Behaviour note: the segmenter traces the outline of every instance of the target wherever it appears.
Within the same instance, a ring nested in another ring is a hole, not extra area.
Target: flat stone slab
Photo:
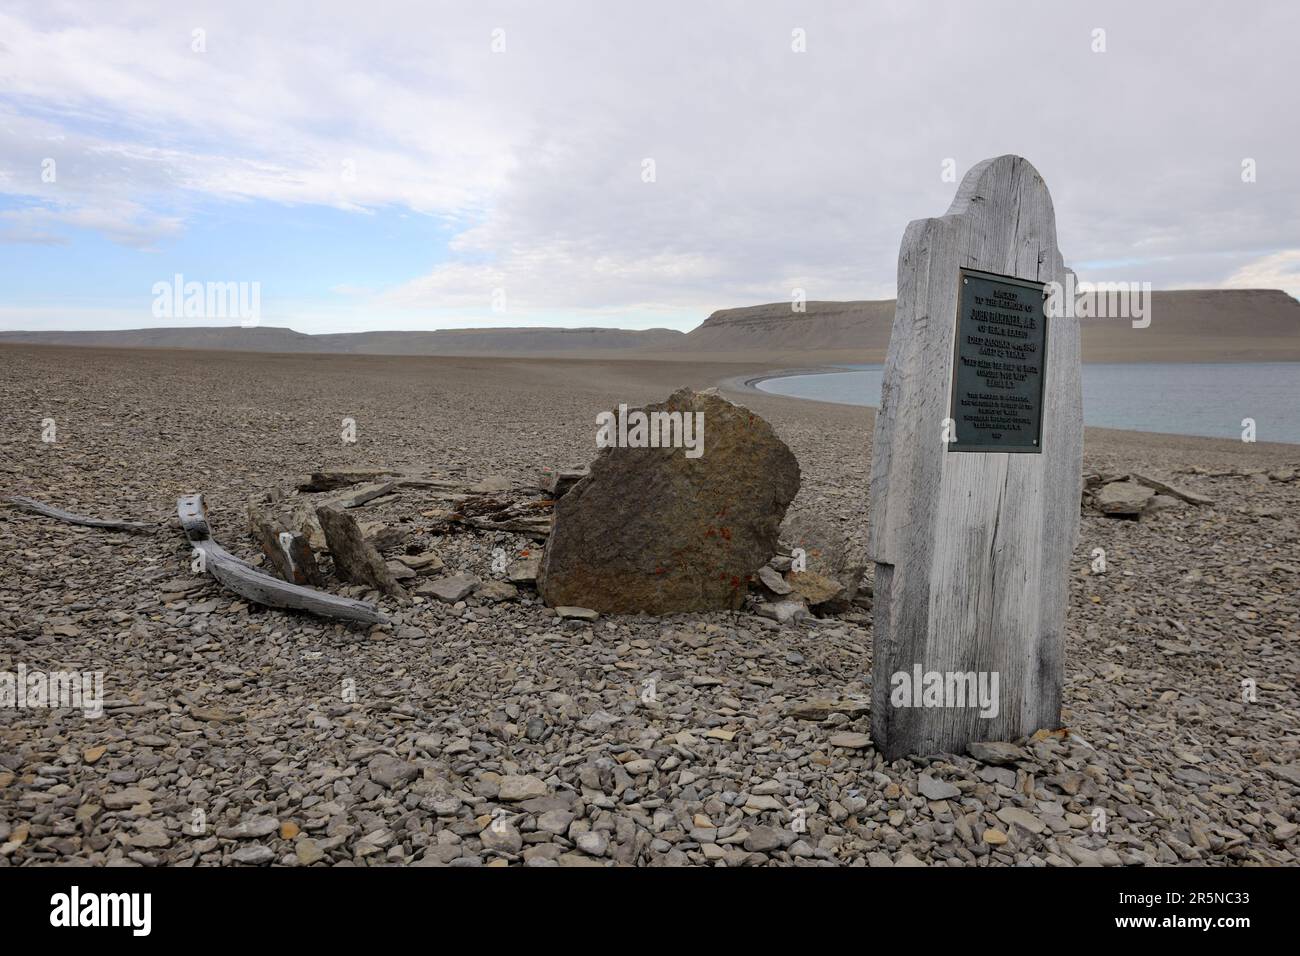
[[[1103,514],[1128,515],[1139,515],[1154,496],[1155,492],[1147,486],[1130,481],[1120,481],[1104,485],[1094,496],[1094,504]]]
[[[758,570],[757,575],[762,585],[774,594],[781,596],[790,594],[793,589],[783,576],[772,567],[765,565]]]
[[[518,590],[515,585],[505,582],[490,580],[480,584],[474,593],[477,598],[495,603],[506,601],[518,600]]]
[[[599,616],[598,612],[588,608],[572,606],[558,606],[553,609],[559,617],[565,619],[592,621],[596,620]]]
[[[967,748],[970,755],[977,760],[990,765],[1004,765],[1029,758],[1026,752],[1018,746],[1005,742],[972,742]]]
[[[549,792],[545,782],[533,775],[509,775],[502,778],[499,785],[498,799],[505,802],[519,802],[546,796]]]
[[[423,583],[416,589],[416,593],[422,596],[431,596],[445,602],[452,603],[462,600],[470,595],[480,584],[480,579],[472,575],[461,573],[439,578]]]
[[[1043,832],[1046,828],[1046,824],[1035,815],[1024,809],[1015,807],[1003,807],[996,812],[997,818],[1008,825],[1019,826],[1028,831],[1035,834]]]
[[[321,506],[316,512],[338,574],[346,580],[371,586],[387,594],[401,596],[405,593],[380,554],[364,537],[356,521],[348,514],[331,506]]]
[[[924,773],[918,779],[918,788],[922,796],[930,800],[944,800],[955,799],[961,795],[961,791],[952,784]]]
[[[869,703],[866,699],[828,698],[810,698],[810,699],[788,705],[783,715],[799,719],[819,721],[827,719],[832,713],[842,713],[854,719],[869,713]]]

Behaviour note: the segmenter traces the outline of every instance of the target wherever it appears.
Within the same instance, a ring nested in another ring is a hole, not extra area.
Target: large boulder
[[[800,487],[798,460],[764,419],[714,393],[681,389],[663,403],[640,410],[646,413],[702,413],[703,443],[699,457],[688,457],[683,447],[602,447],[589,472],[556,502],[554,527],[538,579],[540,593],[549,605],[575,605],[606,613],[666,613],[740,608],[750,576],[775,553],[781,518]]]

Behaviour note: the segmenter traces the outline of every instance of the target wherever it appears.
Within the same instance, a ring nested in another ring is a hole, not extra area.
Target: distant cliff
[[[307,335],[284,328],[195,327],[86,332],[0,332],[0,341],[92,347],[195,349],[336,354],[628,358],[729,361],[757,363],[880,362],[885,358],[894,311],[894,300],[871,301],[810,301],[803,312],[794,312],[787,302],[718,310],[688,334],[663,328],[638,331],[602,328],[519,328],[400,331]],[[1081,319],[1083,360],[1091,362],[1300,361],[1300,302],[1280,290],[1190,290],[1152,292],[1149,327],[1136,329],[1127,318]]]
[[[1083,359],[1088,362],[1160,361],[1300,361],[1300,301],[1279,290],[1190,290],[1152,292],[1149,327],[1136,329],[1127,318],[1080,319]],[[814,352],[866,362],[883,362],[893,318],[894,300],[834,302],[822,301],[807,302],[805,313],[793,312],[789,302],[718,310],[674,348],[715,359],[728,352],[738,358],[749,355],[776,358],[780,353]]]
[[[586,352],[601,353],[670,347],[686,337],[681,331],[662,329],[638,331],[601,328],[527,328],[458,329],[430,331],[385,331],[308,335],[285,328],[269,327],[173,327],[114,331],[0,332],[0,342],[139,349],[192,349],[273,352],[345,354],[481,356],[502,355],[554,355]]]
[[[805,303],[805,312],[794,312],[790,301],[715,311],[698,327],[686,335],[677,348],[712,352],[734,350],[753,351],[872,349],[882,350],[887,347],[894,311],[894,300],[875,301],[812,301]]]

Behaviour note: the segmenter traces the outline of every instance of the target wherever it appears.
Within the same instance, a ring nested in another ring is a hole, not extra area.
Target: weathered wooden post
[[[972,741],[1008,740],[1059,724],[1063,677],[1063,640],[1069,561],[1077,538],[1081,491],[1082,425],[1078,326],[1072,309],[1045,309],[1048,283],[1064,283],[1066,271],[1058,248],[1052,201],[1043,179],[1027,160],[1010,154],[981,162],[967,173],[946,216],[911,222],[900,247],[897,301],[872,452],[869,550],[875,565],[872,726],[875,745],[890,760],[906,754],[959,753]]]

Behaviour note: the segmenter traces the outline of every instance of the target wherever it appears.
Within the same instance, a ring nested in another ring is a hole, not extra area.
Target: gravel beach
[[[871,612],[865,608],[789,626],[747,612],[561,620],[526,586],[453,602],[417,595],[410,604],[335,585],[332,590],[377,601],[392,624],[370,628],[251,606],[190,569],[190,550],[174,518],[177,496],[203,491],[217,540],[244,559],[259,555],[247,531],[246,503],[324,466],[385,466],[533,483],[540,468],[591,460],[597,412],[664,399],[674,388],[715,386],[768,420],[798,458],[803,484],[788,517],[832,529],[861,561],[865,538],[872,410],[769,396],[742,386],[775,364],[287,355],[109,350],[0,345],[0,493],[29,496],[73,512],[158,522],[152,535],[76,527],[0,505],[0,672],[103,671],[104,715],[38,707],[0,711],[0,867],[80,862],[96,865],[785,865],[860,866],[1293,865],[1300,861],[1300,527],[1300,447],[1087,429],[1084,472],[1154,474],[1215,503],[1177,504],[1133,522],[1084,510],[1067,615],[1065,730],[973,753],[885,763],[869,742]],[[451,572],[501,580],[493,552],[521,557],[538,543],[503,531],[430,538],[416,529]],[[437,508],[419,488],[405,488],[354,511],[361,520],[392,520]],[[356,443],[341,440],[343,419],[355,420]],[[1096,548],[1105,549],[1105,573],[1093,571]]]

